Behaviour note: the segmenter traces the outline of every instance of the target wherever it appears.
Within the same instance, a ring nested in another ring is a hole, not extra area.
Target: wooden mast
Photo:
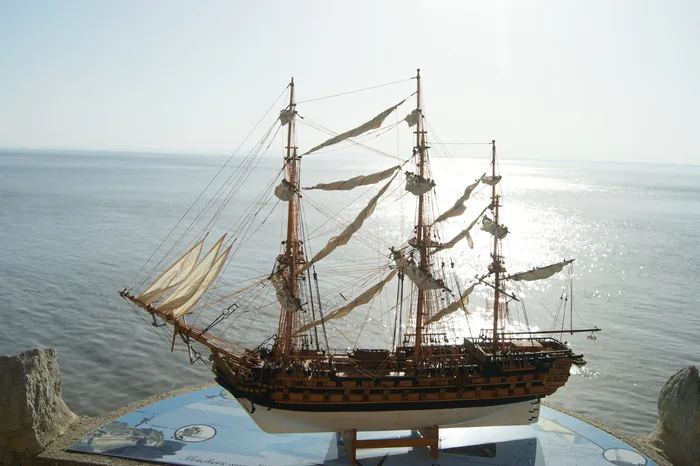
[[[503,270],[502,266],[502,262],[499,249],[500,249],[498,230],[499,220],[499,197],[496,193],[496,182],[492,186],[492,208],[494,216],[494,223],[496,230],[494,234],[494,242],[492,258],[493,260],[489,267],[490,271],[494,273],[495,277],[494,289],[493,322],[493,344],[492,353],[496,354],[498,347],[498,329],[500,306],[500,274]],[[495,140],[492,140],[492,175],[495,180],[496,172],[496,153]]]
[[[416,144],[419,157],[418,166],[419,176],[423,179],[425,175],[425,135],[421,105],[420,69],[418,69],[416,78],[417,80],[417,107],[420,113],[417,124],[416,135]],[[426,237],[424,229],[425,225],[424,216],[424,194],[420,194],[418,201],[417,240],[417,244],[420,252],[420,269],[425,272],[428,268],[428,261]],[[417,300],[414,359],[419,360],[422,355],[422,324],[425,302],[425,295],[423,290],[419,288]]]
[[[284,276],[292,295],[298,298],[298,254],[299,250],[298,231],[299,199],[296,195],[288,203],[288,211],[287,232],[285,244],[284,261],[285,269]],[[285,162],[286,170],[286,180],[298,193],[299,185],[298,160],[294,138],[294,127],[295,121],[293,117],[288,125],[288,129]],[[292,338],[292,332],[294,316],[292,310],[284,310],[280,320],[280,344],[277,349],[285,359],[289,358],[293,349]],[[290,95],[289,108],[291,112],[295,111],[294,92],[294,79],[292,78],[290,84]]]

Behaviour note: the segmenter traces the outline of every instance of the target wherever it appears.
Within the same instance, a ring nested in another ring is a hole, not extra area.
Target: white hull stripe
[[[270,433],[338,432],[351,429],[362,431],[405,430],[429,427],[436,425],[440,427],[471,427],[521,425],[526,425],[537,422],[539,414],[539,400],[535,400],[490,406],[415,410],[318,412],[299,411],[271,408],[252,403],[248,398],[238,398],[239,402],[258,426],[264,431]]]

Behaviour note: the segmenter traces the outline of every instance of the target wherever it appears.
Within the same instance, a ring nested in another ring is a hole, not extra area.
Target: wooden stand
[[[414,447],[425,446],[429,447],[433,457],[437,459],[439,452],[439,429],[437,425],[432,427],[417,429],[421,437],[415,437],[357,440],[357,429],[347,430],[339,433],[344,443],[345,448],[352,464],[356,465],[356,450],[361,449],[383,448],[400,447]]]

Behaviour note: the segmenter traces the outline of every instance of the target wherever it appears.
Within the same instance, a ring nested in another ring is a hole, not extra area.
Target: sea
[[[601,332],[562,335],[577,352],[583,353],[588,365],[573,369],[569,383],[546,400],[632,435],[649,434],[656,422],[658,393],[668,378],[684,366],[700,364],[700,166],[653,164],[518,160],[500,159],[503,221],[510,229],[503,251],[509,271],[515,272],[575,257],[570,286],[563,271],[545,284],[533,282],[518,291],[533,329],[551,329],[555,315],[566,315],[566,328],[601,328]],[[170,342],[117,294],[128,285],[229,157],[214,156],[73,151],[4,151],[0,154],[0,355],[10,355],[36,347],[56,347],[65,401],[76,414],[97,416],[153,394],[213,380],[208,368],[198,361],[191,365],[185,351],[170,351]],[[239,274],[271,271],[284,234],[281,208],[270,203],[261,209],[272,227],[250,234],[227,270],[235,282]],[[464,188],[488,168],[488,158],[435,158],[433,172],[440,201],[448,208]],[[334,181],[386,168],[394,162],[384,157],[358,158],[330,153],[304,161],[304,174],[311,181]],[[410,234],[413,217],[410,195],[380,205],[367,227],[376,229],[381,248]],[[344,210],[340,218],[350,221],[373,191],[307,195],[318,211]],[[259,164],[262,175],[252,175],[229,203],[239,213],[279,171],[282,159],[270,157]],[[489,245],[486,233],[474,234],[475,250],[456,257],[473,262],[457,270],[465,285],[488,260]],[[277,326],[276,312],[263,312],[251,324],[226,334],[232,339],[271,336]],[[367,339],[380,344],[391,338],[391,319],[365,327],[368,312],[346,317],[350,330],[362,327]],[[483,189],[467,202],[467,220],[449,220],[445,236],[458,231],[486,205],[488,193]],[[468,330],[488,326],[485,291],[472,297]],[[328,274],[320,262],[317,271],[326,284],[339,280],[338,265]],[[364,243],[351,241],[344,253],[346,258]],[[233,156],[226,167],[237,167],[242,158]],[[352,348],[354,336],[341,344]],[[235,215],[221,219],[236,222]]]

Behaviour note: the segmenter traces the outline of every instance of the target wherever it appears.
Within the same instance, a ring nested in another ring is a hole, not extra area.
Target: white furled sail
[[[434,243],[430,245],[436,249],[430,252],[433,254],[438,251],[451,248],[455,246],[458,242],[465,238],[470,237],[470,231],[474,224],[471,224],[468,228],[463,230],[450,240],[445,243]],[[473,242],[469,241],[470,248],[473,248]]]
[[[295,190],[293,186],[286,180],[282,180],[279,185],[277,185],[274,191],[275,196],[279,199],[286,202],[290,201],[294,198]]]
[[[401,251],[394,251],[393,256],[396,264],[403,269],[404,274],[421,290],[438,289],[446,289],[443,282],[434,278],[423,271],[420,268],[415,262],[405,257]]]
[[[224,234],[204,257],[193,269],[164,301],[157,308],[161,313],[168,314],[173,310],[178,308],[185,304],[197,291],[216,261],[220,248],[226,236]]]
[[[385,193],[389,186],[393,181],[396,175],[391,178],[369,202],[365,208],[361,211],[352,223],[341,232],[338,236],[332,237],[322,249],[305,265],[299,271],[304,272],[313,264],[326,257],[334,250],[338,247],[347,244],[355,232],[361,228],[364,222],[373,212],[380,197]]]
[[[468,312],[465,306],[469,303],[469,295],[474,291],[475,284],[473,284],[462,293],[461,298],[456,300],[444,308],[439,311],[426,321],[423,325],[426,326],[441,319],[445,316],[451,314],[459,309],[461,309],[468,314]]]
[[[441,250],[448,249],[453,247],[460,241],[465,238],[466,238],[470,248],[473,249],[474,245],[471,236],[470,231],[480,219],[482,214],[490,207],[487,206],[479,214],[471,223],[468,227],[460,232],[454,237],[449,241],[445,243],[434,243],[430,245],[436,249],[431,252],[431,255]]]
[[[434,223],[438,223],[448,219],[454,217],[458,216],[462,214],[466,211],[466,207],[464,204],[469,198],[474,189],[477,187],[481,180],[478,180],[466,187],[463,195],[455,201],[454,206],[442,214],[436,219]]]
[[[313,186],[303,188],[306,190],[318,189],[325,190],[350,190],[360,186],[374,184],[391,176],[400,166],[398,165],[383,171],[364,176],[357,176],[346,180],[327,183],[320,183]]]
[[[202,240],[197,243],[166,270],[148,287],[138,296],[138,300],[147,305],[161,298],[165,292],[180,284],[185,277],[192,271],[199,257],[202,247]]]
[[[502,178],[502,176],[487,176],[485,173],[481,178],[480,180],[481,182],[490,186],[493,186],[500,182]]]
[[[450,218],[462,215],[466,211],[466,207],[462,202],[457,202],[449,209],[443,213],[436,219],[434,223],[438,223],[446,220]]]
[[[531,281],[549,278],[563,269],[563,267],[573,262],[575,260],[571,259],[547,266],[533,269],[525,272],[515,274],[506,278],[516,281]]]
[[[276,292],[276,296],[283,310],[288,311],[296,311],[301,308],[299,300],[293,296],[286,284],[284,278],[280,275],[274,275],[271,279]]]
[[[443,284],[420,269],[418,265],[414,263],[409,263],[407,267],[404,268],[404,272],[414,283],[420,290],[439,289],[444,288]]]
[[[404,119],[407,123],[409,127],[412,127],[416,125],[420,119],[421,115],[421,113],[419,109],[414,109],[412,112],[407,115]]]
[[[509,232],[508,228],[503,225],[497,224],[487,216],[485,215],[482,220],[482,224],[481,229],[502,240]]]
[[[197,290],[187,301],[179,307],[172,310],[171,315],[175,318],[181,317],[193,308],[202,296],[217,278],[221,271],[231,250],[231,246],[229,246],[216,260]]]
[[[279,119],[282,126],[284,126],[288,124],[295,118],[296,113],[297,112],[293,110],[288,108],[280,111]]]
[[[340,134],[331,138],[307,151],[304,155],[307,155],[320,149],[360,135],[366,132],[380,127],[388,115],[392,112],[406,100],[404,100],[380,113],[372,119],[353,129]]]
[[[296,333],[301,333],[330,320],[344,317],[357,307],[368,303],[381,292],[386,283],[392,280],[399,270],[400,269],[395,269],[388,274],[385,278],[365,291],[349,303],[342,307],[328,314],[322,318],[309,323],[299,328]]]
[[[429,179],[426,179],[418,175],[406,171],[406,181],[405,190],[417,196],[423,195],[431,190],[435,186],[435,182]]]

